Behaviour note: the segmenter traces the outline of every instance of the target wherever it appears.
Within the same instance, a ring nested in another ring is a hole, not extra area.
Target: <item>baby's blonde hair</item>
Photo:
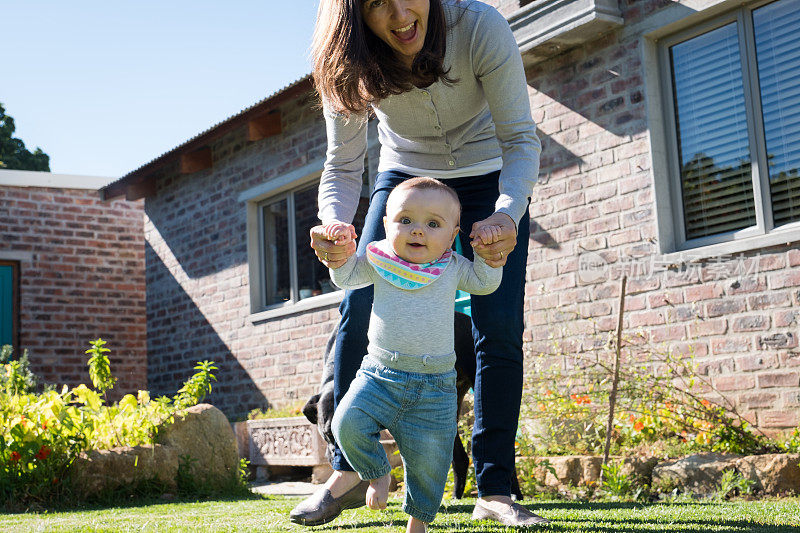
[[[458,207],[459,217],[461,210],[461,204],[458,196],[454,189],[439,180],[425,176],[411,178],[402,182],[395,187],[393,191],[410,189],[429,190],[438,190],[444,192],[450,196]]]

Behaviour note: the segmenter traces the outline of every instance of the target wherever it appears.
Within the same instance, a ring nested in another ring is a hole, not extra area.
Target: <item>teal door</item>
[[[13,344],[13,315],[14,311],[13,286],[13,267],[9,265],[0,265],[0,346],[7,344]]]

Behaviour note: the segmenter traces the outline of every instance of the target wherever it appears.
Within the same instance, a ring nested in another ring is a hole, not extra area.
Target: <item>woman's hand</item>
[[[471,242],[474,252],[484,259],[489,266],[494,267],[500,267],[505,265],[508,256],[513,250],[516,244],[517,233],[515,224],[509,215],[501,212],[498,212],[485,219],[477,222],[472,225],[470,236]],[[496,226],[500,228],[500,234],[494,242],[490,244],[484,244],[478,236],[479,229],[486,226]]]
[[[311,245],[320,261],[329,268],[336,269],[343,265],[351,255],[355,254],[356,248],[356,244],[355,240],[357,236],[354,227],[351,225],[333,221],[348,227],[351,239],[336,239],[343,244],[336,244],[334,240],[330,240],[330,235],[327,229],[331,224],[325,226],[319,225],[311,228],[310,232],[311,240]]]

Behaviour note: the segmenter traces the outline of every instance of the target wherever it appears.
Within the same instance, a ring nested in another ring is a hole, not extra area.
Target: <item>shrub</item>
[[[33,390],[37,385],[37,381],[35,376],[29,369],[28,353],[25,349],[22,356],[17,360],[12,360],[13,348],[9,345],[3,345],[0,349],[0,363],[4,371],[0,373],[0,390],[4,391],[10,394],[27,392]]]
[[[734,403],[713,387],[711,380],[699,373],[692,353],[680,354],[649,343],[642,331],[623,337],[618,387],[611,437],[611,451],[616,454],[647,452],[654,455],[673,456],[699,451],[714,451],[745,454],[779,451],[779,447],[764,436],[755,432],[738,412]],[[614,336],[586,335],[581,344],[592,348],[585,351],[575,350],[568,334],[562,329],[562,338],[552,338],[552,348],[545,353],[530,354],[529,360],[533,366],[523,399],[521,426],[534,450],[527,450],[527,455],[603,454],[609,411],[609,393],[614,373]]]
[[[153,443],[160,426],[171,419],[177,411],[200,402],[211,391],[212,371],[217,369],[211,361],[200,362],[195,367],[196,373],[186,382],[173,399],[166,397],[152,399],[147,391],[139,391],[137,395],[127,394],[118,402],[108,404],[104,396],[113,386],[116,380],[111,373],[105,341],[97,338],[86,352],[94,389],[82,384],[70,389],[65,385],[60,392],[52,389],[39,393],[33,392],[35,379],[29,369],[26,354],[17,361],[9,361],[11,350],[4,347],[0,375],[6,376],[0,383],[0,485],[0,507],[23,509],[42,505],[47,500],[69,491],[67,471],[77,455],[83,451]]]
[[[751,494],[754,481],[746,478],[738,472],[734,470],[725,470],[715,493],[715,499],[719,501],[727,499],[733,496],[741,496]]]

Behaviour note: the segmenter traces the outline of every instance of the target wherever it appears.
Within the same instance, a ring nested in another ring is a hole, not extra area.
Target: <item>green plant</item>
[[[619,381],[611,436],[611,452],[617,454],[631,452],[661,455],[678,455],[699,451],[716,451],[745,454],[780,450],[777,445],[752,429],[731,400],[714,388],[712,380],[699,372],[691,350],[680,352],[650,343],[647,332],[641,330],[622,336]],[[615,336],[613,332],[599,333],[584,328],[580,335],[571,333],[564,325],[552,334],[547,349],[530,355],[528,359],[532,366],[521,413],[521,426],[528,432],[527,439],[540,455],[602,453],[609,410],[609,391],[615,367]],[[556,321],[591,325],[591,321],[561,313]]]
[[[249,412],[247,418],[249,420],[280,418],[302,416],[302,404],[294,404],[275,408],[271,407],[266,409],[254,409]]]
[[[791,453],[800,453],[800,427],[794,429],[793,433],[787,438],[781,442],[781,446],[786,452]]]
[[[210,382],[215,379],[211,372],[217,369],[211,361],[203,361],[194,368],[199,371],[185,383],[174,400],[167,397],[152,399],[147,391],[139,391],[137,395],[127,394],[118,402],[107,404],[104,393],[114,384],[104,340],[98,339],[91,342],[89,363],[90,375],[96,391],[82,384],[71,389],[65,385],[59,392],[51,388],[39,393],[31,392],[29,373],[26,357],[3,364],[0,369],[5,377],[0,388],[0,507],[23,509],[39,505],[69,490],[69,468],[78,454],[88,450],[153,443],[161,425],[171,420],[176,412],[203,399],[211,389]],[[182,472],[185,488],[190,471],[185,468]],[[4,361],[10,358],[10,349],[2,350]]]
[[[612,462],[602,466],[602,483],[601,487],[603,491],[615,497],[620,498],[629,496],[632,492],[633,484],[629,476],[623,470],[623,463],[621,462]]]
[[[250,478],[250,461],[245,458],[240,458],[237,472],[238,478],[238,482],[241,484],[246,485]]]
[[[218,370],[213,361],[207,361],[198,362],[194,368],[197,372],[185,383],[174,398],[174,403],[177,409],[182,409],[194,405],[202,401],[212,390],[211,381],[216,381],[216,378],[211,371]]]
[[[91,347],[85,353],[90,355],[88,363],[89,372],[94,388],[104,395],[112,388],[116,382],[116,378],[112,376],[110,366],[110,361],[107,355],[111,350],[105,347],[106,341],[99,338],[90,342]]]
[[[733,496],[742,496],[751,493],[754,481],[746,478],[734,469],[724,471],[715,493],[715,499],[719,501],[727,499]]]
[[[539,496],[543,494],[552,496],[552,491],[546,488],[545,481],[547,473],[556,474],[555,469],[548,458],[524,457],[520,457],[516,462],[516,468],[518,480],[522,494],[527,497],[534,496]]]
[[[188,454],[179,455],[179,462],[176,477],[176,482],[179,495],[180,494],[195,494],[201,489],[196,480],[194,473],[195,465],[199,460]]]
[[[12,360],[13,348],[11,345],[3,345],[0,349],[0,389],[5,391],[10,394],[25,393],[32,390],[36,387],[37,383],[36,377],[30,370],[28,351],[24,349],[22,356],[17,360]]]

